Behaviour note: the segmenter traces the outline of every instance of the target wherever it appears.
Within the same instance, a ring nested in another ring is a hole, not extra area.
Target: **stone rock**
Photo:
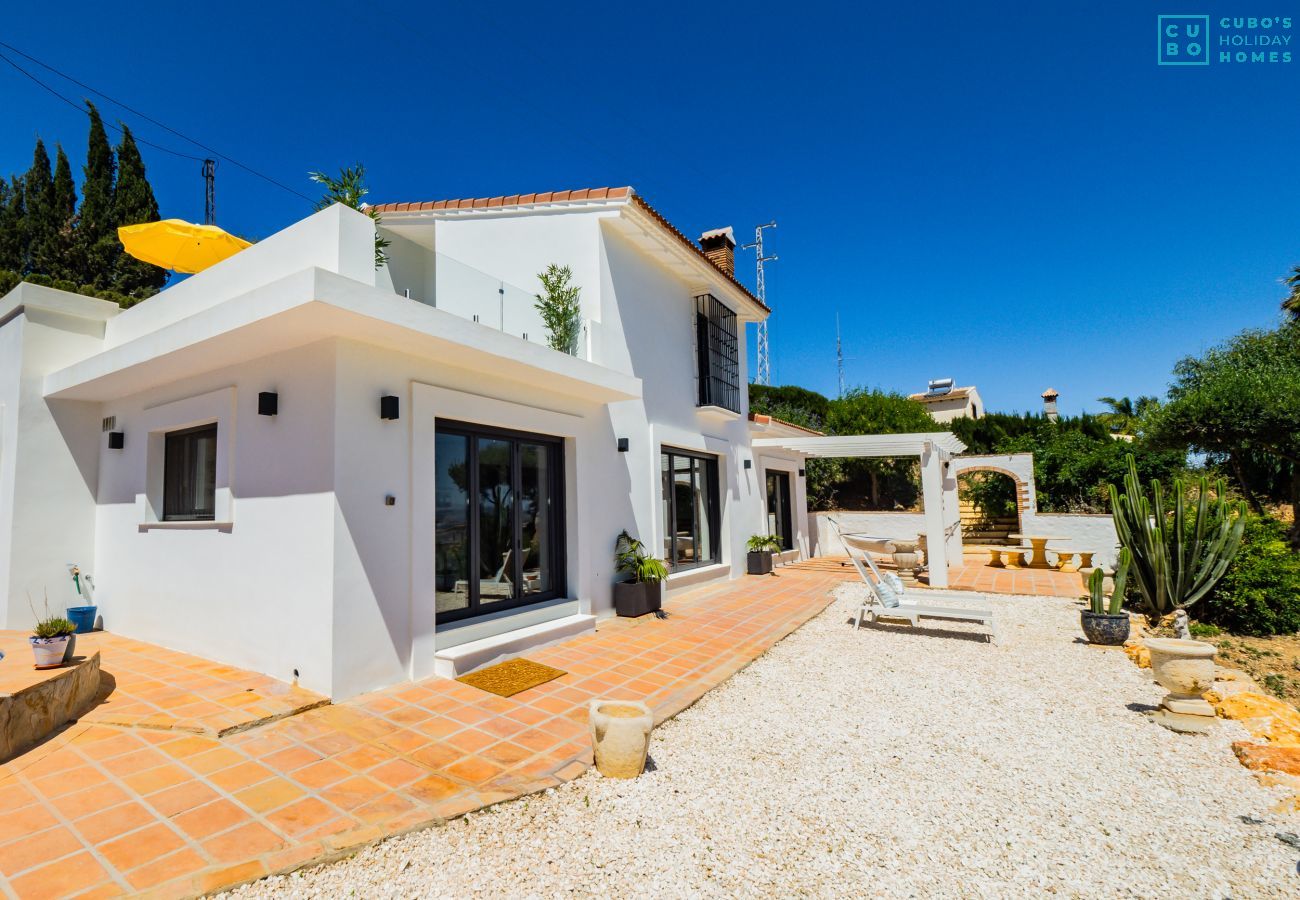
[[[1209,691],[1203,695],[1204,699],[1212,704],[1216,704],[1228,697],[1244,693],[1262,693],[1258,685],[1252,681],[1220,681],[1216,680]]]
[[[1243,671],[1227,667],[1216,665],[1214,677],[1216,681],[1229,682],[1245,682],[1254,683],[1250,675]]]
[[[1238,692],[1212,701],[1218,715],[1224,718],[1238,720],[1253,736],[1278,745],[1300,747],[1300,711],[1284,701],[1261,693],[1251,692]]]
[[[1240,762],[1249,769],[1257,771],[1265,770],[1293,775],[1300,775],[1300,746],[1284,746],[1265,744],[1258,744],[1247,741],[1238,741],[1233,743],[1232,748]]]
[[[1150,651],[1138,641],[1130,641],[1123,646],[1124,651],[1135,664],[1140,668],[1150,668]]]

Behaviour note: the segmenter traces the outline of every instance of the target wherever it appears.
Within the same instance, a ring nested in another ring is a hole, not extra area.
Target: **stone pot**
[[[63,654],[61,662],[66,665],[70,663],[74,657],[77,638],[77,635],[74,631],[69,637],[67,645]]]
[[[29,641],[33,650],[36,669],[57,667],[63,664],[63,657],[71,635],[60,635],[62,636],[45,638],[33,636],[29,637]]]
[[[589,709],[589,722],[596,768],[604,777],[619,778],[634,778],[643,771],[648,751],[650,733],[653,727],[653,716],[649,707],[642,701],[592,700]]]
[[[615,610],[619,616],[630,617],[638,617],[656,611],[662,607],[664,585],[663,581],[648,582],[622,582],[614,584],[613,589]]]
[[[906,577],[914,577],[916,570],[920,564],[919,541],[891,540],[894,550],[891,556],[900,575]]]
[[[771,551],[748,551],[747,556],[747,575],[768,575],[773,571],[773,560],[774,556]]]
[[[1213,711],[1201,696],[1213,686],[1215,667],[1214,659],[1217,649],[1214,645],[1198,641],[1162,638],[1147,638],[1144,643],[1149,651],[1153,676],[1157,682],[1169,692],[1162,705],[1176,713],[1207,714],[1200,711],[1209,708],[1208,715],[1213,715]]]
[[[1128,639],[1130,632],[1130,620],[1128,615],[1124,613],[1114,615],[1094,613],[1090,610],[1081,610],[1081,626],[1089,643],[1110,646],[1121,645]]]

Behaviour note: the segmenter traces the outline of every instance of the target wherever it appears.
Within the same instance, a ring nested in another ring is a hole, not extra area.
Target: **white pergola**
[[[948,587],[949,560],[960,563],[962,559],[962,543],[956,474],[947,463],[965,450],[966,446],[951,432],[904,434],[801,436],[753,438],[753,449],[772,448],[816,458],[904,457],[914,456],[920,459],[925,520],[926,547],[931,587]]]

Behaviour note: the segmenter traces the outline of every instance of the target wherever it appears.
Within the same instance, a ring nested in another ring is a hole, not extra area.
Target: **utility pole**
[[[842,344],[839,313],[837,311],[836,316],[836,349],[838,380],[838,395],[841,399],[844,395],[846,385],[845,378],[844,359],[842,349]]]
[[[755,248],[757,269],[756,284],[756,293],[760,302],[767,306],[764,272],[764,263],[778,260],[777,255],[765,256],[763,246],[763,228],[776,228],[777,224],[775,220],[755,227],[755,242],[742,245],[742,249]],[[757,361],[755,383],[767,386],[771,381],[770,361],[767,319],[757,323]]]
[[[216,163],[215,159],[203,159],[202,176],[205,182],[204,225],[215,225],[215,194],[214,183]]]

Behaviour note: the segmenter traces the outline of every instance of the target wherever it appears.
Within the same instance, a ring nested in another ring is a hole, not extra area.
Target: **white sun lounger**
[[[855,630],[861,627],[864,617],[874,623],[878,617],[907,619],[914,627],[919,626],[919,618],[925,618],[970,621],[979,622],[989,628],[991,642],[996,645],[1000,640],[994,612],[988,609],[965,609],[933,605],[941,599],[938,595],[908,590],[899,595],[899,606],[885,606],[878,584],[885,578],[866,554],[861,558],[850,552],[850,559],[870,592],[867,599],[858,610]],[[864,561],[874,574],[874,579],[863,565]],[[914,602],[911,597],[920,597],[923,602]]]

